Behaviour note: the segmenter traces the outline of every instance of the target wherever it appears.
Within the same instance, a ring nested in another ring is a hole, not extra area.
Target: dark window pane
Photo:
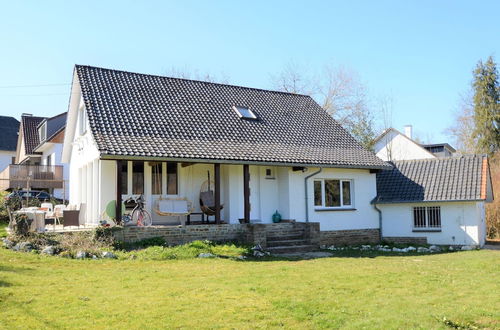
[[[177,181],[178,177],[177,172],[177,163],[176,163],[171,162],[167,163],[167,194],[172,195],[176,195],[177,193]]]
[[[440,228],[441,226],[440,207],[438,206],[436,207],[429,207],[427,208],[428,222],[428,226],[434,228]]]
[[[340,202],[340,181],[338,180],[325,180],[325,206],[328,207],[337,207],[341,205]]]
[[[143,194],[144,192],[144,163],[142,162],[136,161],[138,162],[133,162],[133,189],[132,193],[135,194]]]
[[[121,188],[122,194],[128,194],[128,163],[129,162],[126,161],[122,162],[121,171]]]
[[[342,184],[342,189],[343,189],[342,193],[343,201],[343,205],[351,205],[351,182],[349,181],[343,181]]]
[[[151,167],[152,169],[152,194],[157,195],[161,195],[162,193],[162,184],[163,168],[163,164],[161,163],[153,163]]]
[[[317,206],[322,206],[322,186],[322,182],[320,181],[314,181],[314,205]]]
[[[414,210],[414,227],[417,228],[421,228],[426,227],[426,212],[425,207],[414,207],[413,212]]]

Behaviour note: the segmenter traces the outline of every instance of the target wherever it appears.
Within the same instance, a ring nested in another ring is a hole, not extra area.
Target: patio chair
[[[80,220],[79,222],[80,214],[80,205],[74,205],[69,204],[63,211],[63,229],[64,227],[73,226],[80,226]]]
[[[215,184],[214,181],[210,180],[210,174],[208,171],[208,179],[201,185],[199,198],[200,206],[201,211],[208,216],[215,216],[215,198],[214,191],[210,188],[216,185]],[[224,206],[221,203],[220,208],[222,210]]]

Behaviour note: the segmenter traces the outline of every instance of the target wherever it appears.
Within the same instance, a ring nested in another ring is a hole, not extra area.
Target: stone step
[[[272,254],[293,253],[302,252],[308,252],[313,251],[317,249],[317,247],[313,245],[297,245],[293,246],[280,246],[270,247],[266,248],[266,251],[270,252]]]
[[[301,240],[305,239],[304,234],[302,233],[298,233],[294,234],[288,234],[284,235],[284,234],[277,236],[267,236],[267,241],[269,242],[280,241],[297,240]]]
[[[266,233],[268,237],[274,237],[291,236],[295,236],[304,235],[304,231],[302,230],[292,230],[288,231],[269,231]]]
[[[304,239],[291,239],[287,240],[272,240],[267,242],[268,247],[287,246],[293,246],[304,245],[308,245],[308,240]]]

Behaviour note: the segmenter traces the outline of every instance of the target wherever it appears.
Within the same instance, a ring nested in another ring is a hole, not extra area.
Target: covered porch
[[[142,194],[145,200],[145,209],[151,214],[153,225],[209,224],[272,223],[272,215],[278,210],[284,220],[290,219],[290,205],[294,204],[290,199],[291,173],[297,173],[302,178],[302,168],[245,164],[204,163],[183,161],[117,160],[99,159],[83,167],[80,171],[78,181],[83,182],[79,190],[74,190],[75,195],[87,211],[84,217],[86,224],[98,224],[103,217],[106,209],[112,202],[115,208],[115,214],[121,215],[118,206],[131,197],[136,198]],[[158,201],[167,199],[186,199],[193,205],[189,215],[175,216],[158,213]],[[200,195],[204,190],[213,196],[213,205],[209,205],[213,212],[209,214],[203,211],[205,204]]]

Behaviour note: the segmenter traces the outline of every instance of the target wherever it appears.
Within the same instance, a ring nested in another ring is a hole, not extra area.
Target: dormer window
[[[257,117],[254,113],[253,111],[246,107],[238,106],[233,106],[233,110],[238,114],[240,118],[245,119],[257,119]]]
[[[38,132],[39,130],[39,135],[40,143],[46,140],[47,136],[46,135],[46,123],[44,123],[39,127]]]

